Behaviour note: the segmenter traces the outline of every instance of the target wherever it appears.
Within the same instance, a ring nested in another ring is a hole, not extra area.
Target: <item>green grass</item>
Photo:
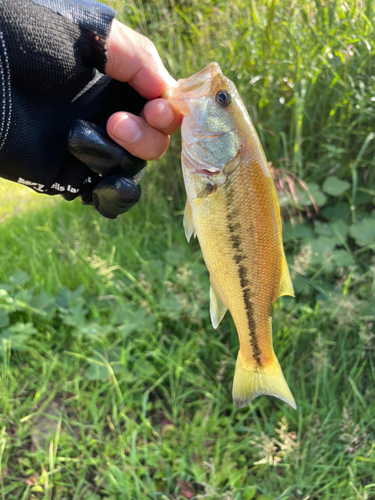
[[[302,193],[283,204],[284,219],[300,210],[302,224],[285,223],[285,243],[297,293],[295,299],[283,298],[276,302],[273,325],[275,350],[297,404],[297,412],[275,398],[259,397],[247,408],[237,410],[231,402],[231,388],[239,339],[229,314],[216,332],[209,322],[208,276],[196,240],[187,245],[182,227],[183,189],[179,167],[179,138],[175,138],[165,158],[150,165],[142,184],[144,197],[130,213],[116,221],[104,220],[91,208],[57,199],[28,198],[24,189],[1,183],[0,240],[0,415],[0,499],[97,500],[205,498],[211,500],[326,500],[375,499],[375,362],[375,262],[374,203],[375,187],[372,128],[374,121],[373,35],[374,13],[372,2],[262,2],[157,2],[113,2],[123,20],[152,37],[174,77],[185,77],[215,59],[237,84],[252,114],[268,157],[276,167],[285,167],[305,180],[321,211],[308,218],[305,211],[309,201]]]

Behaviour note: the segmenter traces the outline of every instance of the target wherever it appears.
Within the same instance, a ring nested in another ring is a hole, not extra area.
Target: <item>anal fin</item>
[[[282,270],[279,288],[278,295],[277,297],[285,296],[286,295],[294,297],[294,292],[289,270],[287,262],[285,256],[284,251],[282,251]]]
[[[220,323],[225,314],[227,309],[218,293],[216,292],[214,288],[211,283],[210,292],[210,315],[212,324],[214,329],[216,329]]]
[[[183,225],[185,229],[185,235],[187,239],[188,243],[189,242],[192,235],[195,231],[195,230],[192,211],[188,198],[187,197],[185,208],[183,221]]]

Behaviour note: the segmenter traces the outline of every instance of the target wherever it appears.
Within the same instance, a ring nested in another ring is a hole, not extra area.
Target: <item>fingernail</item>
[[[136,121],[129,115],[125,114],[122,119],[117,122],[113,128],[112,131],[113,136],[122,142],[128,144],[138,141],[142,136],[142,132],[140,127]]]
[[[172,122],[174,118],[174,115],[172,110],[169,105],[163,102],[159,102],[157,107],[159,112],[158,117],[154,120],[153,124],[157,125],[157,127],[163,129],[163,128],[167,128]]]

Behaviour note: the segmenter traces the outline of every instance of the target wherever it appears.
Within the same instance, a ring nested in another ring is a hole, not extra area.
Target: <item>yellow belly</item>
[[[243,355],[257,365],[264,365],[271,360],[273,352],[271,323],[272,305],[277,296],[280,280],[281,270],[280,233],[278,209],[274,201],[272,180],[259,171],[259,178],[251,174],[251,170],[248,165],[241,165],[229,177],[226,183],[218,188],[215,193],[207,197],[190,201],[193,213],[194,223],[206,265],[209,271],[211,283],[231,313],[237,329]]]
[[[272,339],[272,305],[278,296],[293,293],[282,244],[281,225],[276,194],[271,176],[266,176],[262,169],[248,163],[243,163],[228,176],[227,182],[208,195],[199,196],[204,190],[199,175],[191,174],[188,169],[184,169],[185,184],[192,211],[194,226],[210,276],[211,284],[226,308],[230,310],[235,323],[240,343],[233,388],[233,399],[237,407],[242,407],[261,394],[275,395],[295,407],[295,402],[285,381],[279,364],[273,350]]]

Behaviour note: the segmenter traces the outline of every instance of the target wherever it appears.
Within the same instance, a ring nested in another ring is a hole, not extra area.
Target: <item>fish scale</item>
[[[228,181],[216,194],[215,205],[209,198],[192,204],[193,216],[196,222],[197,234],[202,250],[205,262],[209,271],[212,284],[221,297],[225,306],[230,310],[238,331],[241,347],[247,359],[254,359],[254,354],[248,341],[249,337],[257,345],[264,343],[261,357],[270,357],[269,327],[270,305],[278,291],[281,269],[280,263],[275,258],[277,242],[270,236],[271,232],[272,219],[262,216],[261,204],[249,203],[248,173],[250,169],[245,165],[240,165],[229,177]],[[252,331],[249,326],[250,320],[256,325]],[[254,295],[251,300],[243,300],[245,296]],[[221,272],[222,267],[226,267],[226,273]],[[261,252],[265,252],[263,256],[257,259]],[[273,268],[279,268],[272,272],[268,272]],[[222,243],[217,247],[218,239]],[[264,272],[265,265],[269,269]],[[263,227],[257,228],[260,223]]]
[[[187,79],[179,81],[177,87],[170,88],[164,96],[185,114],[182,130],[182,167],[187,197],[184,221],[186,234],[189,239],[193,231],[198,238],[210,277],[211,320],[216,329],[226,310],[230,311],[236,327],[240,344],[233,386],[233,399],[236,406],[242,407],[261,394],[273,395],[287,402],[295,408],[295,403],[283,375],[273,349],[272,338],[272,305],[279,295],[294,294],[283,249],[279,208],[273,180],[261,144],[245,108],[232,82],[225,77],[216,63],[211,63],[207,68]]]

